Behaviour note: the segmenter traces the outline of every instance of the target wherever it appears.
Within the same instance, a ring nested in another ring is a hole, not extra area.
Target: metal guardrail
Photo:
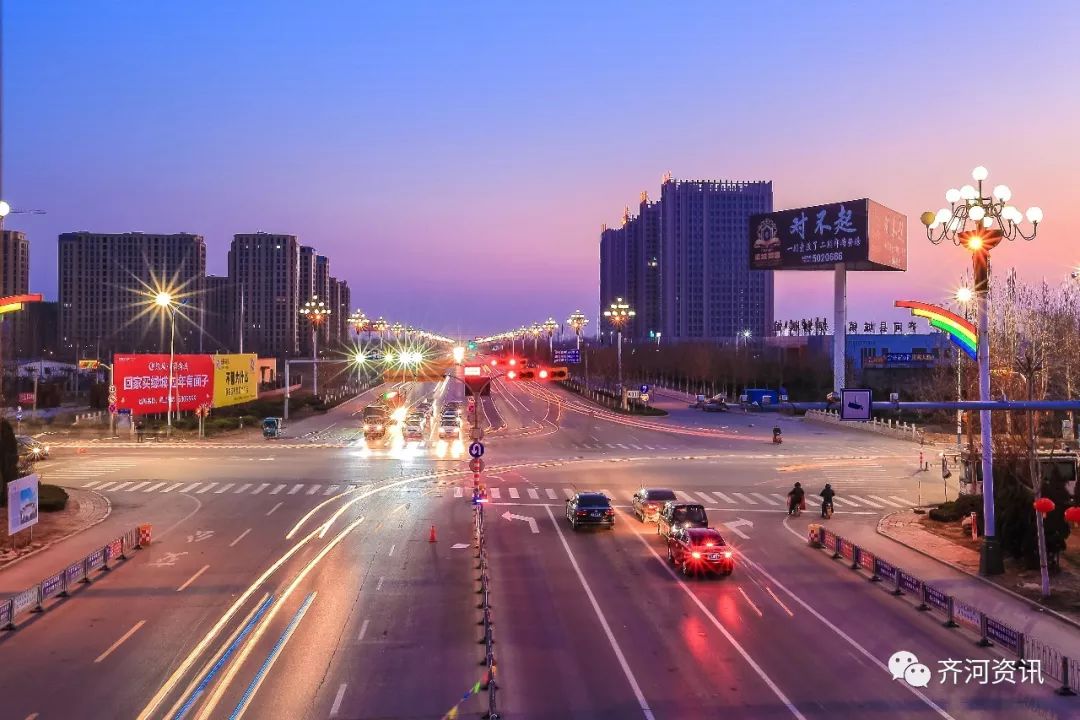
[[[847,428],[864,430],[892,436],[896,438],[924,444],[933,444],[925,439],[924,431],[912,423],[896,422],[892,419],[875,418],[870,421],[841,421],[838,411],[828,410],[812,410],[806,410],[805,419],[841,425]]]
[[[911,595],[918,599],[917,610],[925,612],[935,611],[944,615],[943,626],[949,628],[965,628],[978,635],[977,645],[984,647],[999,645],[1016,656],[1018,665],[1038,662],[1040,672],[1059,683],[1056,694],[1073,697],[1080,686],[1080,658],[1067,657],[1057,649],[1014,628],[947,594],[930,584],[815,523],[808,528],[808,543],[813,547],[823,548],[831,552],[834,559],[845,559],[853,570],[864,570],[870,573],[869,581],[882,583],[895,596]]]
[[[150,525],[143,525],[125,532],[120,536],[103,545],[96,548],[83,558],[70,564],[65,568],[43,579],[39,583],[0,601],[0,629],[11,631],[16,629],[16,620],[23,614],[44,612],[46,600],[56,597],[66,598],[77,585],[92,583],[91,573],[96,570],[107,572],[111,570],[110,564],[117,560],[126,560],[129,553],[150,543]]]

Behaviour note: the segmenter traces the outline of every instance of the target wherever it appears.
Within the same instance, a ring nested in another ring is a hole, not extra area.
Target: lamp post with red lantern
[[[949,207],[923,213],[921,219],[927,230],[927,237],[935,245],[947,240],[971,252],[974,274],[974,293],[978,301],[978,342],[979,400],[991,401],[990,376],[988,296],[989,286],[989,252],[1004,239],[1034,240],[1044,213],[1037,207],[1030,207],[1025,215],[1033,227],[1027,233],[1021,226],[1025,216],[1014,206],[1007,204],[1011,197],[1011,190],[1005,185],[994,186],[992,194],[984,195],[983,184],[988,176],[987,168],[980,166],[973,169],[972,178],[979,186],[965,185],[959,189],[950,189],[944,194]],[[990,410],[980,410],[982,487],[983,495],[984,534],[980,554],[980,575],[992,575],[1004,572],[1003,554],[996,534],[995,519],[991,417]]]

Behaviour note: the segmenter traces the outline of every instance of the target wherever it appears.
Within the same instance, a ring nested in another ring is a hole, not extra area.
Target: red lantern
[[[1044,516],[1054,510],[1055,506],[1054,502],[1050,499],[1045,497],[1040,497],[1033,502],[1035,511]]]
[[[1080,523],[1080,507],[1076,506],[1072,506],[1067,508],[1064,513],[1065,520],[1073,524]]]

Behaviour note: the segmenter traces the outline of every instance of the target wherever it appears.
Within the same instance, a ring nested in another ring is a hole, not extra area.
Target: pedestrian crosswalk
[[[591,450],[608,452],[611,451],[621,452],[630,451],[647,451],[651,452],[664,451],[672,451],[686,448],[683,446],[659,445],[626,442],[622,443],[596,442],[572,442],[564,445],[579,450]]]
[[[237,494],[252,495],[266,494],[271,495],[279,494],[312,496],[316,495],[327,496],[367,486],[360,483],[234,483],[205,482],[131,481],[107,481],[93,480],[80,486],[97,491],[117,493],[189,493],[203,495]],[[539,498],[529,494],[534,500]]]
[[[786,508],[788,501],[786,494],[751,491],[680,490],[676,488],[675,493],[678,501],[704,504],[709,507],[765,509],[777,510]],[[525,488],[488,486],[488,495],[491,501],[525,502],[532,501],[540,504],[572,498],[576,492],[585,490],[603,492],[617,504],[631,504],[634,490],[614,491],[602,488],[597,489],[576,487],[546,488],[529,487]],[[867,495],[863,496],[847,495],[833,499],[837,509],[852,509],[890,511],[915,507],[914,501],[898,495]],[[470,488],[458,485],[453,488],[453,496],[459,499],[472,492]]]
[[[42,464],[38,470],[42,477],[49,482],[67,482],[81,480],[90,480],[113,472],[125,470],[132,468],[139,464],[139,459],[105,458],[97,458],[56,467],[51,464]]]

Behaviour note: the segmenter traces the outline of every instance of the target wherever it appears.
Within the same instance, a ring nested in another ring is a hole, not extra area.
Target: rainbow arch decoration
[[[972,359],[976,359],[977,355],[978,336],[975,325],[952,312],[941,307],[919,301],[897,300],[894,306],[911,309],[912,315],[927,319],[932,326],[948,334],[951,340]]]

